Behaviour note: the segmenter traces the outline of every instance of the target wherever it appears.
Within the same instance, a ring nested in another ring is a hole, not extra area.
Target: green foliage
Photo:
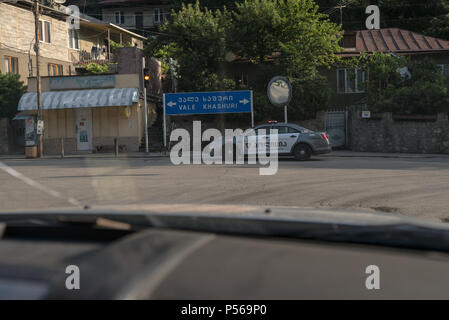
[[[226,31],[229,26],[228,14],[226,10],[221,11],[217,10],[202,9],[198,2],[195,4],[182,5],[181,11],[176,12],[172,12],[171,18],[168,23],[163,24],[160,29],[160,35],[155,39],[150,39],[146,44],[146,53],[152,55],[158,55],[167,56],[168,54],[177,61],[179,66],[177,73],[180,87],[185,91],[203,90],[211,85],[211,79],[217,76],[223,76],[219,71],[220,64],[223,62],[226,51]]]
[[[116,42],[112,40],[110,40],[110,44],[111,52],[115,53],[118,49],[126,47],[124,45]]]
[[[311,119],[315,118],[317,112],[328,108],[331,94],[331,90],[328,84],[327,78],[320,76],[314,77],[316,78],[306,80],[292,79],[293,94],[292,99],[288,107],[288,114],[289,120],[294,120]],[[284,109],[282,108],[271,105],[265,91],[254,91],[253,96],[255,108],[254,110],[256,122],[265,122],[269,120],[282,120],[284,117]]]
[[[262,0],[247,0],[242,3],[236,3],[237,9],[232,13],[233,21],[230,30],[228,45],[233,48],[234,53],[249,60],[254,63],[262,63],[275,52],[279,49],[279,43],[278,39],[280,35],[281,27],[281,21],[280,10],[276,7],[279,5],[279,1]]]
[[[20,80],[20,76],[16,74],[2,74],[0,71],[0,118],[6,117],[7,118],[12,118],[17,112],[17,107],[20,99],[22,95],[26,92],[26,88]]]
[[[102,65],[95,63],[90,63],[86,66],[86,70],[90,73],[93,74],[107,74],[109,71],[109,65],[107,64]]]
[[[254,63],[263,63],[271,57],[275,56],[275,61],[291,76],[299,76],[315,74],[318,67],[333,65],[337,60],[335,53],[342,50],[338,43],[342,34],[339,26],[329,21],[325,15],[318,12],[318,7],[313,0],[247,0],[242,3],[236,3],[236,10],[232,13],[233,19],[228,43],[232,43],[232,49],[237,54],[248,59]]]
[[[112,53],[116,53],[118,49],[128,47],[132,47],[132,44],[129,42],[125,44],[121,44],[116,42],[112,40],[110,40],[110,45],[111,51]]]
[[[380,55],[364,61],[364,66],[370,70],[370,84],[368,94],[368,105],[371,110],[377,112],[391,112],[403,114],[434,114],[438,112],[449,112],[449,83],[448,78],[443,75],[440,68],[429,58],[411,61],[404,58],[384,57]],[[412,78],[402,77],[397,70],[397,68],[407,66]]]
[[[171,44],[157,45],[157,39],[150,37],[147,41],[145,51],[146,55],[153,57],[161,61],[161,68],[162,74],[168,74],[170,67],[169,62],[169,58],[174,55],[174,48]]]
[[[408,60],[388,54],[376,52],[372,54],[363,53],[358,60],[361,68],[365,70],[369,77],[368,90],[372,96],[381,93],[383,89],[389,85],[397,85],[403,80],[399,72],[397,72],[398,69],[407,66]]]
[[[312,0],[247,0],[235,2],[230,12],[226,7],[215,5],[213,11],[204,6],[205,0],[194,4],[181,4],[177,11],[173,10],[170,19],[160,27],[160,35],[148,39],[145,48],[146,54],[168,61],[168,57],[174,58],[179,66],[176,71],[179,82],[179,90],[186,91],[213,90],[227,90],[236,89],[235,82],[226,77],[234,77],[228,69],[231,65],[224,58],[230,52],[256,66],[256,74],[251,76],[249,86],[254,92],[256,110],[256,118],[265,114],[276,114],[279,110],[270,105],[266,96],[266,86],[273,75],[287,75],[295,85],[294,100],[290,107],[292,116],[303,117],[314,116],[315,111],[327,107],[330,95],[327,83],[318,73],[318,67],[328,67],[339,60],[334,53],[341,50],[339,43],[342,34],[340,27],[330,22],[326,16],[318,12],[318,8]]]

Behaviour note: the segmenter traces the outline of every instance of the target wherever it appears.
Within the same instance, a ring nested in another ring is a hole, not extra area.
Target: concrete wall
[[[349,146],[352,151],[411,153],[442,153],[449,154],[449,123],[447,114],[439,114],[436,121],[394,121],[391,113],[384,113],[380,119],[361,119],[359,112],[353,112],[350,118],[349,125]]]

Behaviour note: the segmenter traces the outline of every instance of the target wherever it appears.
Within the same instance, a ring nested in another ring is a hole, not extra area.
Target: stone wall
[[[9,119],[7,118],[0,118],[0,154],[7,154],[10,152],[9,139]]]
[[[384,113],[380,117],[372,119],[362,119],[359,112],[353,112],[350,117],[349,126],[349,147],[352,151],[373,152],[414,153],[442,153],[449,154],[449,124],[447,113],[438,114],[435,121],[424,120],[404,121],[394,120],[392,113]]]

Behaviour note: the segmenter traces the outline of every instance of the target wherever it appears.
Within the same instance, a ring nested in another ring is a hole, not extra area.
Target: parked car
[[[224,160],[226,153],[230,154],[231,150],[234,160],[237,153],[247,156],[259,153],[261,144],[266,144],[265,150],[276,150],[279,155],[284,156],[292,156],[297,160],[303,161],[310,159],[312,155],[326,154],[333,151],[328,137],[325,132],[315,132],[292,123],[283,123],[271,122],[269,123],[260,125],[247,132],[243,136],[233,137],[224,137],[220,142],[220,148],[213,142],[206,147],[210,148],[214,147],[221,150]],[[273,146],[273,138],[269,131],[274,129],[277,130],[277,144]],[[226,145],[232,145],[232,147],[226,148]],[[257,146],[252,146],[253,142]]]

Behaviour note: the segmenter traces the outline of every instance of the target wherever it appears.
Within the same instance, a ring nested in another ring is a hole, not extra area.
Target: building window
[[[337,93],[365,93],[365,71],[358,69],[337,69]]]
[[[156,24],[160,24],[164,22],[164,17],[162,9],[157,8],[155,9],[154,10],[154,23]]]
[[[73,29],[69,29],[68,32],[69,44],[69,48],[78,50],[79,48],[79,34],[78,30]]]
[[[61,65],[49,63],[48,66],[48,75],[51,76],[62,76],[63,74],[63,66]]]
[[[51,43],[51,23],[47,21],[40,20],[39,23],[39,36],[40,42]]]
[[[124,12],[122,11],[118,11],[116,12],[115,13],[115,24],[120,25],[126,24],[125,23],[125,19]]]
[[[441,70],[441,72],[444,76],[449,77],[449,65],[447,64],[439,64],[438,66]]]
[[[6,73],[10,73],[17,74],[19,73],[18,66],[18,58],[9,56],[5,56],[4,58],[5,66]]]

